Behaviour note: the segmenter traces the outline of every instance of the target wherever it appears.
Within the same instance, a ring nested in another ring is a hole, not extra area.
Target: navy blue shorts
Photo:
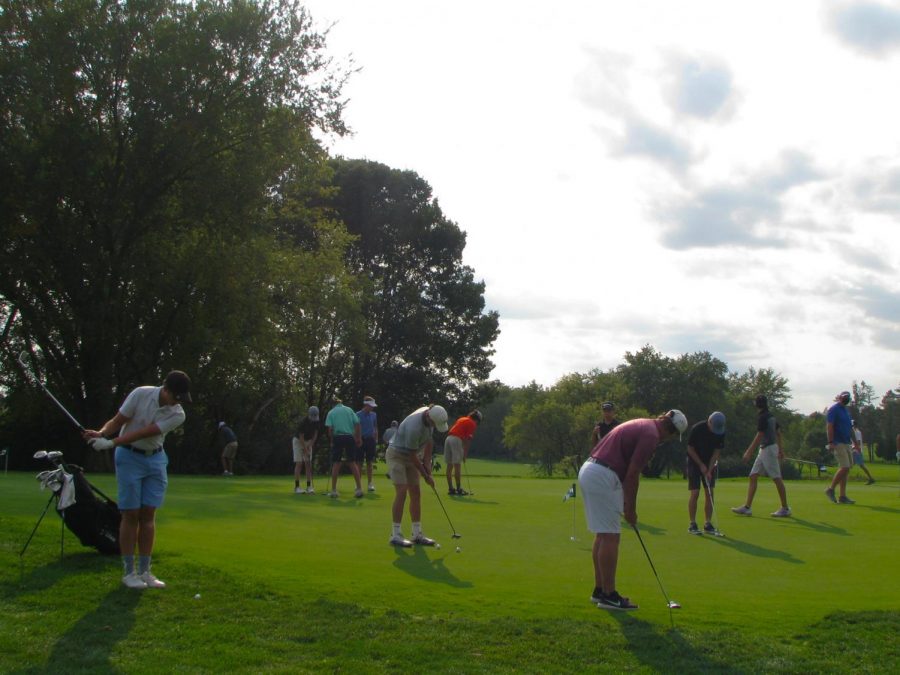
[[[358,457],[359,453],[353,435],[338,435],[334,437],[331,452],[331,459],[332,463],[344,461],[359,461]]]
[[[375,460],[376,452],[376,438],[372,436],[370,437],[362,437],[362,445],[360,454],[366,461],[371,463]]]

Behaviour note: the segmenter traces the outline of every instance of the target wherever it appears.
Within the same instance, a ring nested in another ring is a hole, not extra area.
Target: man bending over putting
[[[622,514],[629,525],[637,526],[636,502],[641,471],[649,461],[658,445],[687,429],[687,419],[679,410],[671,410],[655,419],[636,419],[618,425],[595,446],[589,458],[580,469],[578,479],[582,493],[588,529],[595,534],[592,555],[595,578],[595,586],[590,599],[600,608],[614,610],[634,610],[638,607],[627,598],[620,595],[616,588],[616,576]]]
[[[155,536],[155,512],[162,504],[167,487],[167,469],[168,459],[163,446],[166,434],[180,426],[186,420],[181,402],[191,402],[189,377],[182,371],[172,371],[166,377],[162,386],[144,386],[134,389],[126,398],[116,415],[97,430],[86,430],[83,436],[95,450],[105,450],[115,447],[115,459],[118,494],[118,505],[122,515],[119,536],[124,569],[123,585],[133,589],[164,588],[165,584],[151,573],[151,559]],[[136,545],[139,555],[139,565],[136,572],[134,555]]]
[[[435,428],[442,433],[448,430],[448,414],[442,406],[435,405],[419,408],[401,422],[386,452],[388,474],[395,487],[395,498],[392,505],[392,534],[388,544],[409,548],[414,544],[433,546],[435,541],[425,536],[421,528],[421,493],[419,481],[421,477],[434,489],[434,480],[430,471],[433,445],[432,434]],[[402,517],[407,495],[409,496],[409,511],[412,524],[412,541],[405,539],[401,530]]]

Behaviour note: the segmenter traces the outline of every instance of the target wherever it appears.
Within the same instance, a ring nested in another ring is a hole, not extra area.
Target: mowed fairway
[[[140,641],[144,626],[134,616],[178,615],[179,638],[172,646],[210,641],[209,624],[219,622],[250,642],[262,640],[265,646],[247,647],[238,661],[241,643],[222,645],[225,661],[217,663],[209,644],[190,656],[174,654],[168,666],[196,670],[391,670],[408,642],[425,661],[413,671],[545,670],[762,670],[843,669],[828,653],[833,639],[851,625],[856,648],[849,669],[878,671],[897,658],[899,590],[896,580],[900,535],[900,495],[896,466],[874,464],[875,486],[853,481],[848,492],[858,504],[840,507],[825,500],[819,479],[787,482],[794,518],[771,519],[778,502],[771,481],[760,481],[752,518],[733,515],[729,508],[744,503],[746,479],[724,480],[716,491],[718,519],[726,538],[687,535],[685,480],[642,480],[638,509],[640,531],[669,596],[684,607],[673,612],[674,632],[663,595],[633,531],[623,530],[618,585],[641,609],[625,616],[596,609],[587,601],[593,585],[590,551],[592,536],[585,530],[581,499],[562,501],[573,480],[531,478],[526,467],[474,460],[468,466],[474,496],[449,498],[442,475],[437,482],[443,503],[462,538],[456,542],[432,490],[423,485],[423,527],[443,548],[396,549],[388,545],[392,488],[382,472],[376,478],[377,492],[354,500],[351,477],[341,476],[337,501],[325,497],[325,478],[317,477],[318,495],[294,495],[291,477],[172,477],[166,506],[160,511],[154,570],[170,587],[161,592],[130,593],[119,587],[118,561],[89,554],[69,535],[66,561],[58,561],[59,519],[49,513],[26,556],[20,579],[18,553],[47,498],[29,474],[7,475],[0,500],[3,577],[1,671],[23,668],[37,654],[52,652],[55,636],[40,627],[56,603],[46,595],[77,592],[66,576],[77,576],[87,590],[74,600],[65,627],[89,617],[115,626],[116,616],[98,617],[97,603],[107,603],[106,613],[124,612],[128,625],[99,663],[129,672],[147,670],[147,664],[129,660],[127,646]],[[369,634],[373,644],[347,643],[340,625]],[[91,476],[104,491],[114,495],[113,476]],[[316,627],[338,620],[322,634]],[[318,660],[302,662],[312,651]],[[403,533],[410,535],[407,513]]]

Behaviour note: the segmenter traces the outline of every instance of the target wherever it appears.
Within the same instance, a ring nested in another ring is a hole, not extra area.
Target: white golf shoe
[[[389,540],[389,544],[393,546],[398,546],[406,548],[409,548],[413,546],[413,542],[405,538],[401,535],[392,535]]]
[[[147,588],[147,584],[139,574],[133,572],[122,577],[122,583],[127,587],[133,589],[142,590]]]
[[[417,534],[419,535],[414,536],[413,540],[412,540],[414,544],[426,546],[433,546],[437,543],[433,539],[429,538],[422,533]]]
[[[160,580],[148,570],[142,574],[141,574],[140,578],[145,584],[147,588],[152,588],[161,589],[166,587],[166,583]]]

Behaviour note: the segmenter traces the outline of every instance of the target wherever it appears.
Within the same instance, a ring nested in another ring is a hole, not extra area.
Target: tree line
[[[548,388],[534,383],[514,388],[493,381],[493,400],[483,408],[485,419],[474,439],[470,452],[505,459],[533,462],[541,475],[574,474],[590,452],[591,429],[600,418],[600,405],[607,400],[615,403],[619,420],[655,416],[675,407],[683,411],[691,424],[704,420],[714,411],[723,411],[727,419],[725,448],[720,463],[721,475],[744,475],[748,469],[739,458],[756,433],[755,395],[765,393],[782,429],[786,456],[821,463],[832,459],[824,447],[827,442],[824,409],[805,415],[789,408],[790,388],[788,380],[770,368],[750,368],[745,372],[730,372],[727,364],[705,351],[668,358],[649,344],[638,350],[625,354],[623,363],[612,369],[568,374]],[[895,458],[895,440],[900,430],[900,386],[877,398],[872,387],[861,381],[847,385],[852,394],[851,415],[863,433],[866,451],[889,462]],[[681,471],[685,463],[687,435],[658,449],[645,474],[652,476]]]

